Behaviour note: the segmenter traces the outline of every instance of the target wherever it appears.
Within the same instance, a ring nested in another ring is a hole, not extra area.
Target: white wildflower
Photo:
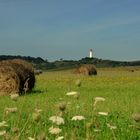
[[[17,100],[19,96],[18,94],[11,94],[10,97],[13,101],[17,101]]]
[[[98,112],[98,114],[104,116],[108,116],[108,112]]]
[[[111,124],[107,123],[107,127],[108,127],[112,130],[113,129],[117,129],[117,126],[109,125]]]
[[[100,132],[102,131],[98,129],[94,129],[94,132]]]
[[[6,114],[12,113],[16,113],[17,111],[17,107],[11,108],[7,108],[6,106],[5,110]]]
[[[64,138],[64,136],[60,136],[55,139],[56,140],[63,140]]]
[[[35,138],[29,137],[28,136],[28,140],[35,140]]]
[[[49,133],[56,135],[60,133],[61,133],[62,130],[59,128],[54,128],[53,126],[49,128]]]
[[[66,95],[71,96],[78,95],[79,93],[75,91],[70,92],[66,93]]]
[[[0,136],[4,136],[6,133],[5,129],[4,131],[0,131]]]
[[[49,118],[49,120],[58,125],[64,124],[64,119],[61,117],[57,116],[53,116]]]
[[[7,123],[5,121],[1,121],[3,122],[0,122],[0,127],[8,127]]]
[[[105,101],[105,98],[101,97],[97,97],[93,98],[95,99],[94,103],[93,107],[94,105],[94,111],[96,109],[96,105],[98,102]]]
[[[105,101],[105,98],[101,97],[95,97],[95,101],[97,102],[101,101]]]
[[[74,116],[74,118],[73,116],[71,120],[77,121],[77,120],[81,121],[79,120],[84,120],[86,118],[83,116]]]

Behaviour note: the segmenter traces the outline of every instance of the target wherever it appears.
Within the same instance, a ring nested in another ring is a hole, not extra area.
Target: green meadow
[[[134,71],[129,70],[133,68],[107,68],[105,69],[98,69],[98,76],[91,76],[77,75],[73,73],[73,70],[55,71],[48,71],[36,76],[36,83],[35,87],[32,92],[26,95],[18,97],[17,101],[13,101],[10,96],[6,96],[0,97],[0,122],[5,121],[5,126],[0,126],[0,136],[0,140],[46,140],[62,140],[60,139],[69,140],[140,140],[140,122],[136,122],[132,117],[132,114],[140,112],[140,68],[135,68]],[[63,123],[59,125],[55,123],[48,119],[52,116],[60,116],[64,119]],[[17,108],[17,111],[13,112],[6,112],[5,109],[7,108]],[[71,120],[75,116],[83,116],[83,119],[79,120]],[[53,133],[51,128],[59,128],[59,132],[56,134]],[[69,96],[65,94],[73,91],[79,94]],[[96,100],[98,96],[102,100],[96,101]],[[5,134],[1,134],[3,132]]]

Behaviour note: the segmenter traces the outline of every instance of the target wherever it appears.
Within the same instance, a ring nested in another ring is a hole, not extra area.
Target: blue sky
[[[62,58],[67,59],[80,59],[84,57],[88,56],[88,52],[91,47],[94,52],[94,56],[99,58],[117,60],[140,60],[140,0],[0,0],[0,55],[19,55],[39,57],[50,60],[50,61]]]

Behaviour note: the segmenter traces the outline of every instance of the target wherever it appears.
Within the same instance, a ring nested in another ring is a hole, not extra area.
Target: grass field
[[[91,76],[91,77],[73,74],[70,70],[66,71],[62,71],[46,72],[36,77],[36,86],[34,90],[28,95],[19,97],[17,101],[10,100],[10,97],[0,97],[0,122],[5,121],[8,126],[1,126],[0,124],[0,139],[17,140],[31,140],[35,139],[40,140],[44,140],[46,136],[50,140],[61,139],[63,135],[65,140],[140,140],[140,122],[135,122],[132,118],[132,114],[140,111],[140,70],[138,67],[133,73],[129,69],[131,68],[115,68],[113,69],[98,69],[98,76]],[[48,119],[52,116],[61,116],[64,120],[64,124],[57,125]],[[10,108],[17,107],[17,112],[13,113],[6,113],[5,110],[6,107]],[[62,131],[58,134],[51,134],[50,129],[53,125],[54,128],[61,128],[58,130]],[[65,94],[72,91],[80,92],[76,98],[72,96],[68,96]],[[72,119],[73,116],[82,116],[86,119],[73,121]],[[95,106],[95,97],[103,97],[106,101],[98,101]],[[60,110],[60,105],[67,108],[64,111]],[[81,82],[81,86],[76,85],[77,79]],[[6,134],[1,134],[4,130]],[[97,112],[103,112],[102,115]]]

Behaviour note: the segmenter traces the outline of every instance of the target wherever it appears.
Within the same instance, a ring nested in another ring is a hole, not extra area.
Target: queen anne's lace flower
[[[113,129],[117,129],[117,126],[109,125],[111,124],[107,123],[107,127],[111,129],[112,130]]]
[[[53,116],[49,118],[49,120],[58,125],[64,124],[64,119],[61,117],[57,116]]]
[[[104,116],[108,116],[108,112],[98,112],[98,114]]]
[[[95,100],[93,105],[94,107],[94,111],[96,109],[96,105],[98,102],[105,101],[105,98],[101,97],[95,97],[94,100]]]
[[[75,91],[70,92],[66,93],[66,95],[70,96],[79,95],[79,93]]]
[[[105,98],[101,97],[95,97],[95,100],[96,102],[101,101],[105,101]]]
[[[17,100],[19,96],[18,94],[11,94],[10,98],[14,101],[18,101]]]
[[[56,135],[60,133],[61,133],[62,130],[59,128],[54,128],[53,126],[49,128],[49,133]]]
[[[86,118],[83,116],[74,116],[74,118],[73,116],[71,120],[77,121],[77,120],[81,121],[79,120],[84,120]]]
[[[5,113],[7,114],[12,113],[16,113],[18,109],[16,108],[18,107],[13,107],[15,108],[5,108]]]
[[[6,122],[5,121],[1,121],[3,122],[0,122],[0,128],[3,127],[7,127],[8,126]]]
[[[56,140],[63,140],[64,138],[64,136],[60,136],[55,139]]]
[[[30,137],[28,137],[28,140],[36,140],[34,138]]]

